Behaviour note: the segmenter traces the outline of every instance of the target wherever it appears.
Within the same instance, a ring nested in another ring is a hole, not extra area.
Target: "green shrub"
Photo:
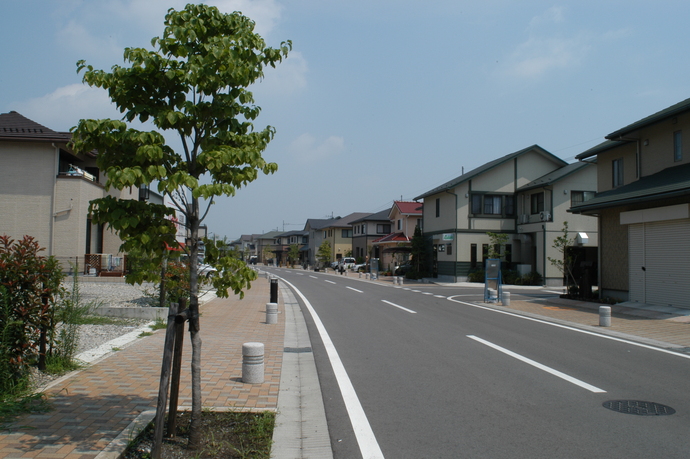
[[[468,282],[472,282],[481,283],[485,282],[485,271],[480,269],[476,269],[478,270],[471,271],[469,272],[468,277]]]
[[[543,285],[543,279],[541,275],[537,272],[533,271],[522,277],[522,284],[525,285]]]

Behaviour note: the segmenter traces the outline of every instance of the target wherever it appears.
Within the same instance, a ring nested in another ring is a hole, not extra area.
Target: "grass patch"
[[[173,438],[164,437],[162,447],[161,456],[170,459],[184,459],[188,458],[211,459],[231,458],[236,459],[269,459],[275,420],[275,413],[267,411],[259,413],[237,412],[216,412],[203,410],[202,414],[201,429],[202,435],[201,446],[199,450],[193,451],[187,449],[188,435],[188,429],[190,418],[190,412],[178,412],[177,421],[178,430]],[[137,438],[132,441],[122,457],[126,459],[148,459],[152,448],[154,427],[152,422]]]
[[[161,318],[157,317],[152,325],[148,326],[153,330],[166,329],[167,327],[167,322]]]
[[[146,331],[139,334],[140,339],[141,338],[149,336],[152,336],[153,334],[152,332],[148,332]]]

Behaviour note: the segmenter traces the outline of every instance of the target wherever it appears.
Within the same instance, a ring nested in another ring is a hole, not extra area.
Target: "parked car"
[[[356,264],[356,262],[355,258],[351,257],[344,257],[343,259],[342,257],[340,264],[342,264],[345,269],[349,269],[353,268]]]
[[[412,266],[409,262],[408,262],[396,267],[394,271],[394,274],[400,276],[406,275],[410,270]]]
[[[367,268],[367,264],[365,263],[361,263],[363,264],[358,264],[354,265],[353,270],[356,272],[366,272]]]
[[[330,263],[330,267],[333,269],[338,269],[339,261],[340,260],[337,260]]]

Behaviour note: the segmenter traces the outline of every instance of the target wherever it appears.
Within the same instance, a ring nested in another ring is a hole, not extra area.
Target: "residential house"
[[[278,234],[275,239],[275,250],[277,263],[278,265],[297,264],[302,264],[306,263],[309,244],[308,245],[309,232],[305,230],[294,230]],[[295,260],[290,260],[289,252],[292,245],[297,245],[299,248],[299,258]]]
[[[97,167],[95,154],[77,155],[67,146],[72,134],[54,131],[13,111],[0,114],[0,234],[6,234],[15,240],[27,235],[33,236],[45,250],[45,255],[55,256],[67,271],[71,264],[79,263],[80,269],[85,269],[85,254],[100,254],[97,265],[87,267],[99,273],[115,269],[121,270],[124,263],[120,250],[121,240],[102,225],[92,224],[88,210],[90,201],[110,194],[121,199],[140,199],[139,190],[134,187],[106,192],[104,187],[105,177]]]
[[[415,200],[424,199],[423,216],[424,233],[433,248],[430,269],[434,278],[452,282],[465,281],[472,270],[482,269],[491,241],[488,232],[508,234],[509,239],[502,255],[503,262],[512,267],[539,272],[547,285],[562,285],[563,277],[549,267],[548,257],[557,257],[552,250],[553,240],[562,234],[564,213],[571,201],[570,191],[593,191],[593,181],[587,175],[595,176],[593,169],[569,167],[567,163],[536,144],[489,162],[419,196]],[[585,224],[583,219],[570,225],[570,231],[592,233],[592,220],[581,230],[578,225]],[[592,234],[592,238],[583,243],[591,245],[596,243],[596,235]]]
[[[356,212],[343,217],[332,219],[321,226],[320,230],[322,233],[322,240],[329,240],[332,252],[331,261],[337,261],[346,256],[351,256],[352,252],[352,241],[353,231],[352,222],[360,219],[371,214],[368,213]]]
[[[254,240],[256,247],[258,261],[265,264],[272,263],[276,256],[275,254],[278,249],[276,242],[276,238],[284,232],[278,231],[272,231],[256,236]]]
[[[330,224],[331,224],[334,218],[327,219],[308,219],[305,224],[304,231],[307,231],[308,235],[307,258],[307,263],[312,266],[317,266],[318,262],[317,258],[319,248],[325,239],[325,233],[322,229]]]
[[[608,134],[605,142],[577,156],[578,160],[596,162],[598,177],[598,191],[595,197],[572,208],[572,213],[598,216],[600,240],[599,269],[600,296],[653,305],[690,308],[690,288],[686,276],[690,269],[690,143],[688,139],[690,131],[690,98]]]
[[[373,255],[373,241],[391,233],[391,222],[389,219],[390,208],[358,219],[350,222],[353,230],[352,237],[352,244],[353,256],[357,259],[358,263],[367,263]]]
[[[386,271],[392,271],[398,266],[402,264],[410,258],[411,246],[411,240],[414,235],[414,231],[416,227],[422,227],[422,214],[423,206],[420,202],[400,201],[395,201],[388,213],[388,219],[391,224],[393,231],[385,236],[375,239],[372,243],[374,250],[374,258],[379,258],[379,269]]]

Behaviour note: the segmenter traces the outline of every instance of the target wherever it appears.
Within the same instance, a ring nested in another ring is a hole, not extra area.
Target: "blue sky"
[[[245,234],[301,229],[307,219],[383,210],[402,197],[407,200],[488,161],[536,143],[566,161],[602,141],[608,133],[689,97],[690,61],[688,57],[690,1],[521,1],[297,0],[228,0],[209,2],[225,12],[239,10],[256,21],[257,30],[272,47],[287,39],[293,40],[293,53],[275,70],[267,69],[265,79],[254,88],[256,103],[263,108],[255,126],[273,125],[278,133],[263,156],[279,165],[277,174],[261,177],[229,199],[218,199],[207,220],[210,231],[233,239]],[[103,70],[121,62],[124,47],[150,47],[150,39],[161,34],[164,15],[169,7],[184,8],[184,1],[132,0],[4,0],[0,17],[0,39],[4,44],[0,80],[0,112],[16,111],[54,130],[67,130],[81,118],[119,117],[103,92],[83,86],[75,64],[80,58]]]

